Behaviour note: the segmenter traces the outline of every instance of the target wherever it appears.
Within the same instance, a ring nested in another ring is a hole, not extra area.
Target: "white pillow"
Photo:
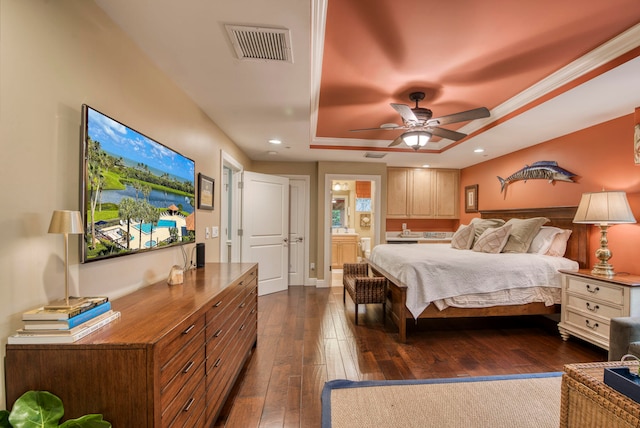
[[[564,257],[566,251],[567,243],[572,231],[567,229],[556,235],[555,236],[551,245],[549,249],[546,253],[546,255],[558,257]]]
[[[549,249],[554,239],[557,234],[562,233],[563,230],[559,228],[550,226],[542,226],[534,238],[527,252],[537,254],[545,254]]]

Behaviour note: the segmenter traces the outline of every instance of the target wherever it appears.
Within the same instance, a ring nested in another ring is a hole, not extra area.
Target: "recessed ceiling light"
[[[484,151],[484,149],[482,148],[477,148],[473,151],[476,153],[483,153]]]
[[[281,144],[282,142],[281,140],[277,139],[272,139],[268,140],[269,143],[274,144]]]
[[[268,151],[267,154],[270,155],[276,155],[279,153],[275,151]]]
[[[424,168],[428,168],[431,166],[428,164],[423,164],[422,167]]]

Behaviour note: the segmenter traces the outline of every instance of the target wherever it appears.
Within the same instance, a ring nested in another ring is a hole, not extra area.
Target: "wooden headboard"
[[[580,268],[588,268],[588,229],[586,224],[576,224],[572,222],[577,208],[576,206],[567,206],[565,207],[538,208],[522,209],[494,210],[486,210],[480,211],[481,218],[497,218],[508,220],[511,218],[520,218],[547,217],[550,221],[544,226],[554,226],[560,228],[573,230],[567,245],[565,257],[577,261],[579,264]]]

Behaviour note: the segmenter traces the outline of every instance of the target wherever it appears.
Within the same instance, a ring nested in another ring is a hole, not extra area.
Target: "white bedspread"
[[[451,297],[497,292],[534,287],[544,287],[561,288],[561,278],[558,269],[578,269],[578,263],[565,258],[533,254],[508,253],[492,254],[454,249],[448,244],[385,244],[374,247],[371,253],[370,260],[393,276],[407,287],[407,307],[415,318],[430,304],[437,301],[451,301]],[[487,304],[492,307],[496,302]]]

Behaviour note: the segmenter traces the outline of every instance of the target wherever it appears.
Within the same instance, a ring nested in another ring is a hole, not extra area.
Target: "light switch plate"
[[[211,230],[212,232],[212,238],[217,238],[219,235],[219,231],[217,226],[212,226]]]
[[[205,239],[209,239],[210,237],[210,232],[209,227],[205,227]]]

